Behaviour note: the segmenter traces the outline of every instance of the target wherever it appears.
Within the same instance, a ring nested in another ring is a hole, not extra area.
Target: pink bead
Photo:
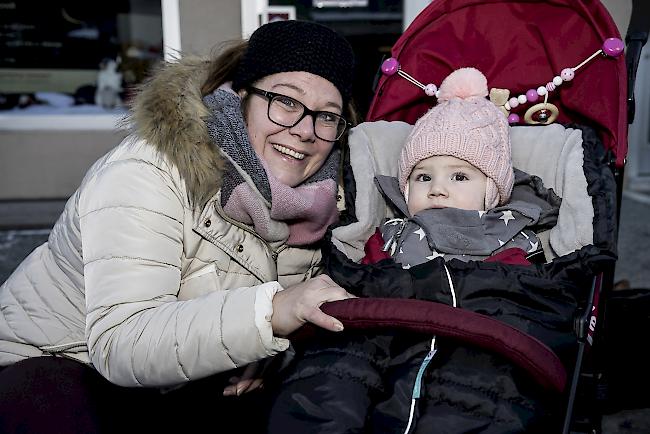
[[[426,95],[431,97],[435,95],[437,90],[437,88],[433,83],[432,85],[431,83],[426,85],[424,90]]]
[[[399,67],[399,63],[396,59],[391,57],[391,58],[386,59],[382,64],[381,69],[383,74],[388,76],[392,76],[393,75],[398,71]]]
[[[519,102],[516,97],[513,97],[509,99],[508,102],[511,108],[516,108],[519,104]]]
[[[507,117],[509,124],[514,124],[519,122],[520,120],[520,119],[519,115],[512,113]]]
[[[532,103],[533,102],[537,101],[537,100],[539,96],[537,93],[538,92],[534,89],[529,89],[526,93],[526,97],[527,101]]]
[[[548,92],[551,92],[555,90],[556,86],[552,81],[546,84],[546,88]]]
[[[575,75],[574,71],[570,68],[566,68],[562,70],[560,75],[563,81],[567,82],[572,80],[573,79]]]
[[[622,54],[625,47],[625,45],[621,39],[617,38],[609,38],[604,41],[602,48],[603,53],[611,57],[617,57]]]

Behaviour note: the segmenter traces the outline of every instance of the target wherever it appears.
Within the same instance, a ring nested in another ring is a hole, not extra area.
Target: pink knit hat
[[[439,89],[438,104],[419,119],[408,137],[400,156],[398,177],[400,189],[404,193],[408,178],[413,169],[421,160],[434,156],[452,156],[466,161],[479,169],[488,177],[485,202],[485,210],[491,209],[508,201],[512,191],[514,180],[508,124],[506,117],[494,104],[485,98],[488,94],[487,81],[485,76],[475,68],[461,68],[451,73],[442,83]]]

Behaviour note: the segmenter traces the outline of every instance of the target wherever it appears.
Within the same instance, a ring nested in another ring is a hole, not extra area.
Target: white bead
[[[425,94],[428,96],[434,96],[437,90],[437,87],[433,84],[429,83],[431,84],[427,84],[424,88]]]
[[[512,110],[511,109],[509,102],[507,102],[504,104],[504,108],[508,111]]]
[[[538,96],[543,96],[547,94],[547,90],[546,87],[542,86],[541,86],[536,89]]]
[[[555,76],[553,79],[553,83],[557,86],[561,85],[563,81],[561,77],[559,76]]]
[[[522,94],[517,97],[519,103],[521,104],[525,104],[527,101],[527,96]]]
[[[519,104],[519,102],[517,98],[515,97],[511,97],[508,101],[509,104],[511,108],[516,108]]]

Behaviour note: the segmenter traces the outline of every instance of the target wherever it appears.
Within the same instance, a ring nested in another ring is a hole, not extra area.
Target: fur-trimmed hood
[[[175,63],[164,63],[139,88],[131,106],[131,112],[127,121],[135,134],[152,145],[176,166],[187,187],[190,202],[194,207],[201,208],[217,192],[221,184],[223,165],[222,159],[210,139],[204,119],[210,114],[202,100],[201,88],[207,77],[210,61],[204,58],[194,57],[186,57]]]

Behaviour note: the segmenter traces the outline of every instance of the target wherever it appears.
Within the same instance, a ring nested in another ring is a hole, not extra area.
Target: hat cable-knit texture
[[[399,160],[398,180],[402,193],[414,167],[422,160],[434,156],[452,156],[466,161],[481,170],[488,177],[485,204],[487,210],[509,201],[514,181],[508,123],[506,118],[493,103],[485,98],[488,94],[487,81],[484,75],[475,68],[462,68],[451,73],[441,84],[437,105],[431,109],[417,121],[407,139]]]
[[[247,49],[235,73],[232,87],[236,91],[246,87],[266,76],[277,73],[295,71],[303,71],[315,74],[328,80],[338,89],[342,96],[344,104],[350,99],[354,72],[354,53],[347,40],[330,28],[314,22],[289,20],[268,23],[255,30],[249,39]]]

